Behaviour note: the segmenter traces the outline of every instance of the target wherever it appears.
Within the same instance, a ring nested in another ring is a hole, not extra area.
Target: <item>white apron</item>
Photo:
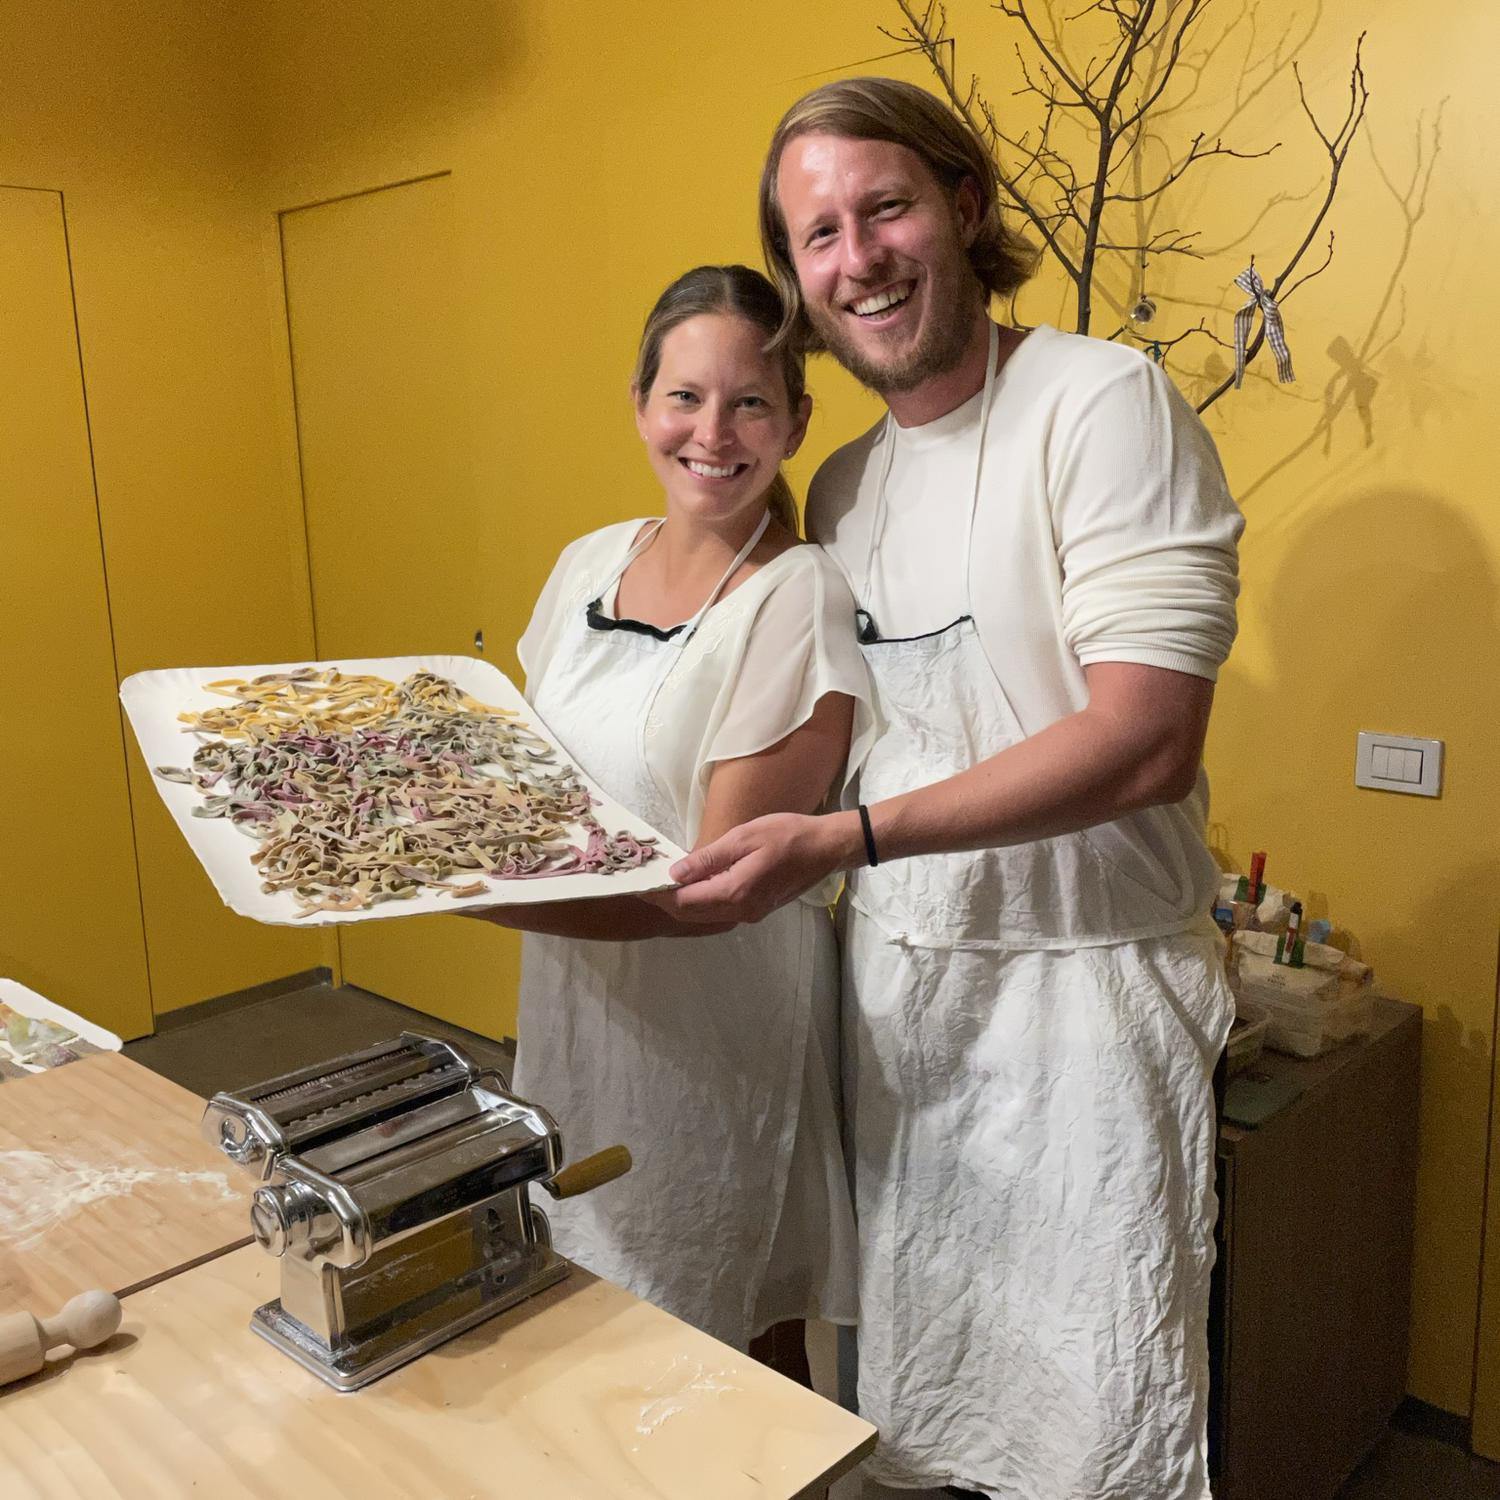
[[[781,1318],[822,1315],[848,1322],[854,1312],[852,1227],[837,1150],[837,950],[828,912],[797,902],[756,925],[709,937],[606,944],[529,934],[524,936],[516,1088],[554,1113],[571,1159],[618,1141],[632,1149],[636,1166],[626,1177],[579,1199],[546,1205],[560,1252],[736,1347]],[[596,606],[575,612],[538,682],[528,684],[529,700],[588,775],[680,845],[689,841],[647,763],[643,740],[649,728],[669,732],[650,711],[712,604],[759,539],[757,530],[697,616],[671,632],[608,619]],[[649,531],[598,589],[595,602],[606,600],[629,562],[652,540]]]
[[[846,923],[844,1048],[860,1242],[859,1410],[882,1432],[871,1475],[901,1486],[956,1484],[1010,1500],[1206,1500],[1206,1316],[1214,1215],[1212,1071],[1233,1011],[1207,930],[1113,942],[1107,872],[1082,834],[1004,849],[907,859],[851,875]],[[1023,737],[968,616],[922,638],[885,641],[863,610],[861,634],[880,730],[860,773],[858,800],[872,803],[964,770]],[[982,443],[994,377],[995,334],[978,427]]]

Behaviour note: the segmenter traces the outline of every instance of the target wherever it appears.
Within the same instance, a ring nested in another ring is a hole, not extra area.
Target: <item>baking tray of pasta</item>
[[[582,774],[510,680],[490,663],[464,656],[436,655],[146,671],[124,681],[119,695],[156,788],[225,903],[235,912],[271,925],[327,925],[491,906],[638,894],[670,887],[669,867],[683,852]]]

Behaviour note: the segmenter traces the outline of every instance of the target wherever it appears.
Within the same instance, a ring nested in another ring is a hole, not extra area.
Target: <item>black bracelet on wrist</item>
[[[873,868],[878,865],[879,860],[868,809],[864,804],[859,804],[858,809],[864,841],[868,866]]]

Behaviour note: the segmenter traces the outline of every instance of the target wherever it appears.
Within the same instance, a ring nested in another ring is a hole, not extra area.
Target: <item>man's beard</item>
[[[863,385],[882,397],[907,394],[934,377],[949,373],[963,361],[974,335],[970,299],[961,293],[944,297],[949,288],[934,282],[927,290],[931,306],[946,300],[951,304],[950,316],[933,317],[917,344],[894,361],[878,361],[847,337],[840,315],[829,316],[821,309],[807,308],[808,318],[830,354]]]

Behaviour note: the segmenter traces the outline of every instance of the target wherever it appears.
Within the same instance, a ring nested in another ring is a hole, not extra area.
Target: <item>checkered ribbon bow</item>
[[[1248,294],[1249,300],[1236,313],[1234,319],[1235,366],[1234,388],[1239,389],[1243,381],[1246,363],[1246,347],[1256,307],[1262,312],[1265,336],[1275,356],[1278,378],[1281,383],[1291,383],[1294,378],[1292,361],[1278,304],[1266,289],[1252,261],[1250,267],[1235,278],[1235,284]]]

